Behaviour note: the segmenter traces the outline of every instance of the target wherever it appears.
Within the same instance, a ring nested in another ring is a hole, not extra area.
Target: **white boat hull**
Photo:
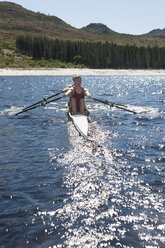
[[[73,123],[78,131],[83,137],[87,138],[88,134],[88,119],[86,115],[82,115],[80,114],[72,115],[69,111],[69,116],[73,122]]]

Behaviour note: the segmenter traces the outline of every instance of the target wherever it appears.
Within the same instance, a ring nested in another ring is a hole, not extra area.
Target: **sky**
[[[90,24],[91,23],[100,23],[104,24],[111,29],[116,32],[136,35],[147,33],[155,29],[165,29],[165,0],[79,0],[16,0],[12,0],[7,2],[13,2],[19,4],[23,7],[33,11],[51,15],[55,16],[61,19],[72,26],[76,28],[81,28]]]

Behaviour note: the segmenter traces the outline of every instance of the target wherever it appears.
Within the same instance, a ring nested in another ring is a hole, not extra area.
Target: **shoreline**
[[[89,69],[69,68],[59,68],[49,69],[45,68],[41,69],[16,69],[12,68],[6,69],[8,68],[4,69],[0,69],[0,76],[55,76],[70,75],[79,74],[83,76],[84,75],[110,75],[165,75],[165,70],[163,69],[156,70],[156,69],[151,70],[139,69]]]

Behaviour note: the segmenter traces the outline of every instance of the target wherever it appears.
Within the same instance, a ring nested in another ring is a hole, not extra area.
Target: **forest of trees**
[[[149,47],[140,47],[133,45],[129,45],[123,46],[108,42],[99,42],[77,41],[67,41],[55,39],[51,39],[44,37],[34,37],[29,35],[27,36],[18,36],[16,40],[16,46],[17,50],[29,56],[31,56],[35,59],[39,59],[43,58],[47,60],[51,59],[58,60],[68,63],[69,62],[77,64],[83,64],[87,67],[92,68],[109,68],[142,69],[146,69],[150,68],[155,69],[165,69],[165,47]]]

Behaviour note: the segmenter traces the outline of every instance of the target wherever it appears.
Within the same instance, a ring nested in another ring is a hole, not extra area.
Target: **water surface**
[[[67,118],[67,99],[59,100],[57,104],[53,103],[27,112],[19,116],[15,116],[22,108],[58,92],[72,82],[72,76],[32,76],[6,77],[0,78],[0,203],[0,247],[33,248],[87,247],[142,248],[161,248],[165,247],[165,159],[165,93],[164,88],[165,76],[126,76],[83,76],[83,85],[89,89],[92,96],[126,105],[130,109],[139,113],[135,115],[123,110],[115,109],[91,100],[86,101],[91,114],[91,119],[89,125],[89,138],[87,142],[78,134],[73,125]]]

